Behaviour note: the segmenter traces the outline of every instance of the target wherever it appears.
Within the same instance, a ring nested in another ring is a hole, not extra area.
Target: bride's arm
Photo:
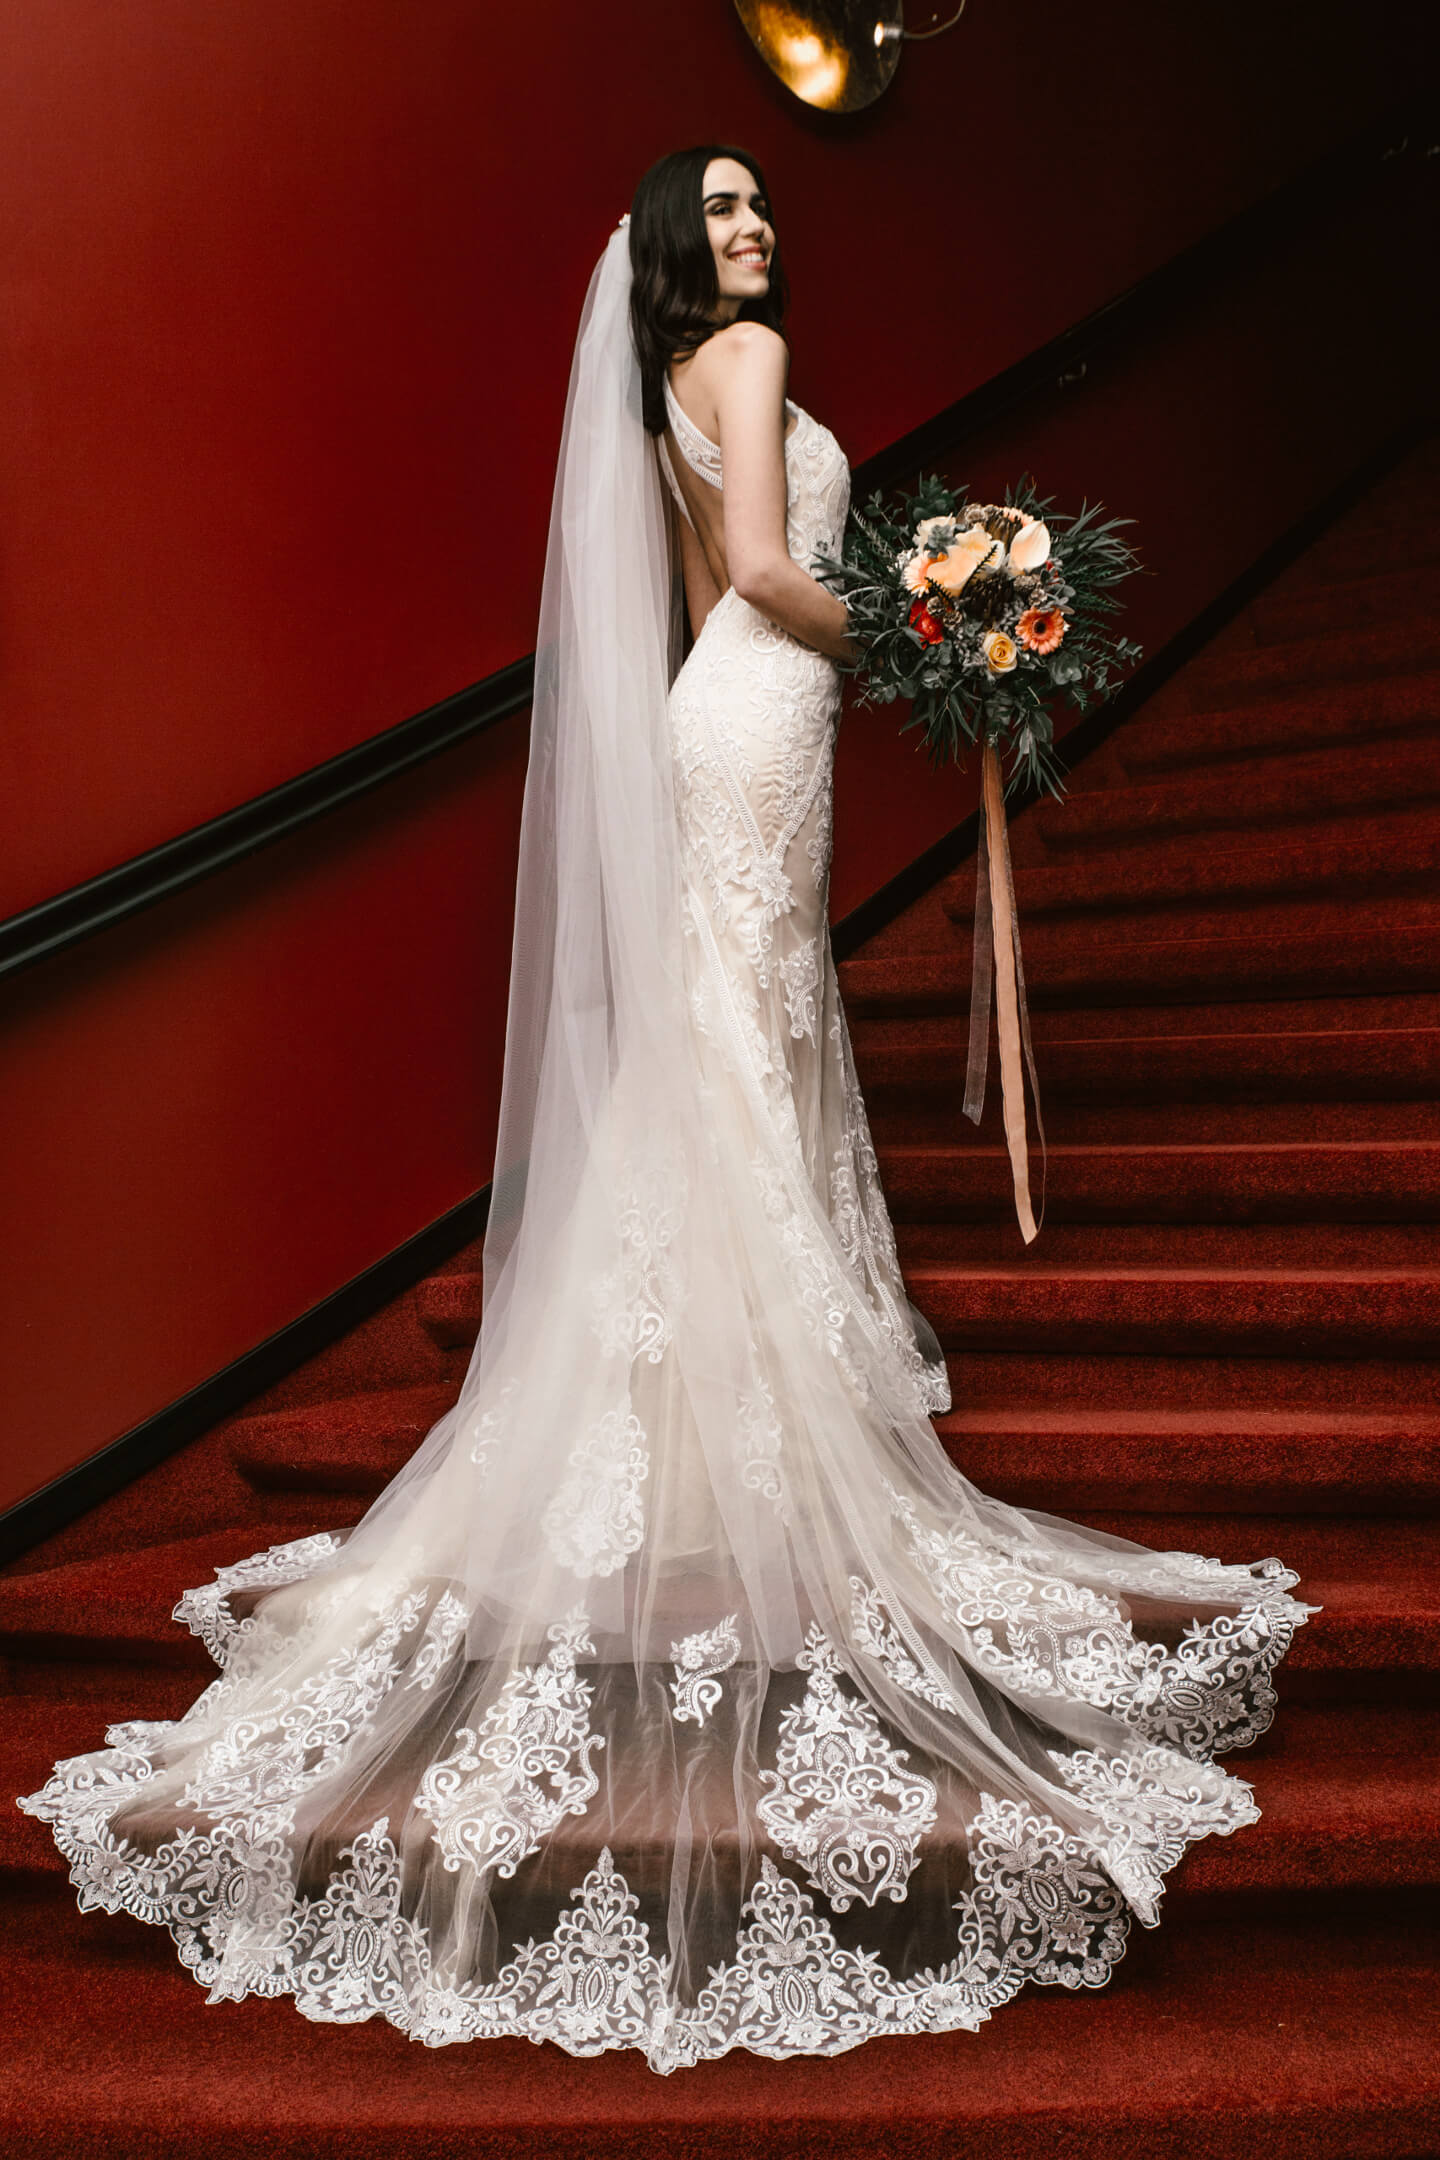
[[[741,598],[807,644],[837,659],[858,658],[858,647],[846,634],[846,605],[791,558],[786,545],[785,394],[789,351],[780,335],[763,324],[740,321],[713,338],[713,385],[724,471],[723,511],[726,564],[733,586]]]

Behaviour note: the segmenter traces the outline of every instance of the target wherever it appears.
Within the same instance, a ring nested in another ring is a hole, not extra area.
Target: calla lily
[[[1022,574],[1038,570],[1048,558],[1051,550],[1051,537],[1045,524],[1032,518],[1025,523],[1012,541],[1009,550],[1009,566],[1013,574]]]

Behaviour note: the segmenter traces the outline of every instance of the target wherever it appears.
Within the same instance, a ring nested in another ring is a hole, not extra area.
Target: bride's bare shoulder
[[[755,368],[788,368],[789,358],[788,346],[782,334],[768,325],[757,321],[741,319],[713,333],[701,349],[701,355],[709,354],[711,370],[721,370],[727,373]]]
[[[714,333],[696,355],[694,374],[698,388],[718,406],[738,396],[744,405],[754,398],[766,404],[778,393],[782,396],[788,376],[789,352],[784,336],[766,324],[742,319]]]

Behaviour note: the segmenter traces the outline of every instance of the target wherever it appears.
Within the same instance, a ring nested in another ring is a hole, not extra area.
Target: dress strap
[[[654,438],[662,474],[681,514],[695,531],[694,522],[678,482],[663,436]]]
[[[671,427],[686,463],[706,482],[718,490],[723,488],[721,450],[694,423],[684,411],[675,395],[667,373],[664,378],[664,394]]]

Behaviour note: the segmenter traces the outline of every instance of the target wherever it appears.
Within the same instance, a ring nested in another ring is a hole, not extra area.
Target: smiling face
[[[709,161],[702,182],[702,209],[715,262],[719,300],[717,319],[724,324],[734,320],[745,300],[764,297],[769,288],[769,268],[776,241],[768,204],[752,172],[735,159],[724,157]]]

